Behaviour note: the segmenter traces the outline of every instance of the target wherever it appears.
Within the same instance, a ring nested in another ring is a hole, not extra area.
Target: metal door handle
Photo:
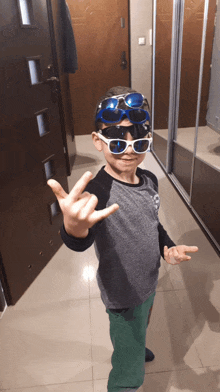
[[[120,65],[122,69],[123,70],[127,69],[127,66],[126,53],[124,50],[121,54],[121,63]]]
[[[59,78],[58,78],[54,76],[52,76],[52,77],[46,80],[45,83],[55,82],[59,82]]]
[[[51,89],[51,99],[53,103],[56,103],[58,100],[59,87],[58,82],[59,82],[59,78],[58,78],[54,76],[51,77],[45,80],[45,83],[49,84]]]

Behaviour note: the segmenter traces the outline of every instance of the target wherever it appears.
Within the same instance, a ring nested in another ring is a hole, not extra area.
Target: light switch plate
[[[146,45],[146,37],[139,37],[138,40],[138,44],[141,45]]]

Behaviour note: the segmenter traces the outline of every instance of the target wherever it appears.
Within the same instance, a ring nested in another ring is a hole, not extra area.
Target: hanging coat
[[[60,28],[63,30],[59,33],[62,34],[63,50],[62,56],[63,70],[66,73],[75,73],[78,68],[78,64],[77,51],[75,41],[74,34],[71,21],[71,17],[68,5],[65,0],[61,0],[61,21]]]

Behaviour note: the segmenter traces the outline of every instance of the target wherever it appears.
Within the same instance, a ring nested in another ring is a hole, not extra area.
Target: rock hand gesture
[[[78,181],[73,188],[69,194],[66,193],[60,184],[56,181],[52,179],[48,180],[47,184],[50,186],[56,197],[59,203],[62,212],[64,217],[64,224],[66,232],[70,235],[79,238],[83,238],[87,237],[90,228],[99,221],[107,217],[112,214],[119,209],[118,204],[114,204],[102,210],[96,211],[95,209],[98,203],[98,198],[94,195],[84,191],[87,185],[92,178],[92,172],[86,172]]]

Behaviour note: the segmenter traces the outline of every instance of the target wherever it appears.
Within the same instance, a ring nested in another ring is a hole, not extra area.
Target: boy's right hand
[[[96,211],[95,209],[98,203],[98,198],[94,195],[87,192],[83,192],[85,188],[89,182],[92,178],[92,172],[86,172],[78,181],[73,188],[69,194],[66,193],[60,184],[56,181],[52,179],[48,180],[47,183],[51,188],[55,195],[59,203],[62,212],[64,217],[64,226],[67,233],[72,236],[80,238],[85,238],[88,234],[90,229],[94,224],[103,219],[114,213],[119,208],[118,204],[114,204],[102,210]]]

